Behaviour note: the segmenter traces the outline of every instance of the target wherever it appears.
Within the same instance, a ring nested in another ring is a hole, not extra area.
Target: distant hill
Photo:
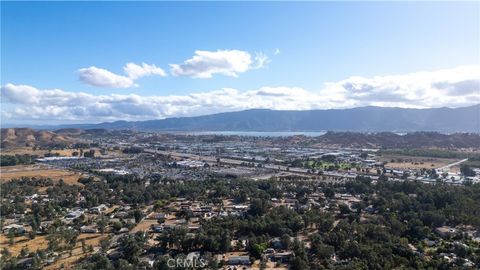
[[[75,141],[74,139],[67,136],[62,135],[49,131],[39,130],[35,130],[28,128],[1,128],[1,148],[10,148],[30,146],[45,146],[66,145],[74,143]]]
[[[400,135],[391,132],[369,133],[337,132],[327,132],[326,134],[311,139],[314,143],[327,146],[335,146],[361,148],[386,148],[390,149],[417,148],[480,148],[480,135],[471,133],[457,133],[448,135],[435,132],[416,132]]]
[[[85,130],[77,128],[64,128],[62,129],[58,129],[54,131],[55,133],[59,135],[72,136],[76,136],[81,135],[85,133]]]
[[[221,113],[195,117],[168,118],[161,120],[135,121],[119,121],[96,124],[68,125],[60,126],[64,128],[103,129],[130,129],[146,131],[344,131],[377,132],[387,131],[395,132],[434,131],[447,133],[456,132],[480,132],[480,104],[473,106],[457,108],[410,109],[377,107],[363,107],[348,109],[316,110],[297,111],[256,109],[236,112]]]

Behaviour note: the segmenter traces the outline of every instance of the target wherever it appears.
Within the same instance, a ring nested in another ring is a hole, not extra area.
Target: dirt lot
[[[35,155],[39,157],[43,157],[44,155],[49,153],[52,154],[58,154],[61,156],[72,156],[72,152],[80,152],[80,149],[74,149],[52,150],[33,150],[32,147],[21,147],[23,148],[2,149],[1,152],[2,155],[25,155],[23,154]],[[121,150],[111,150],[105,151],[102,155],[99,148],[91,147],[93,148],[86,148],[82,150],[87,153],[90,149],[95,150],[96,156],[111,157],[120,157],[125,156]]]
[[[159,224],[157,220],[147,220],[145,219],[138,223],[131,231],[131,233],[134,233],[140,231],[149,231],[152,224]]]
[[[455,159],[436,158],[428,157],[418,157],[406,156],[388,155],[380,156],[379,159],[380,162],[387,162],[385,166],[389,168],[402,169],[418,169],[425,168],[427,169],[438,168],[457,161],[459,160]]]
[[[2,154],[7,155],[14,155],[16,154],[21,155],[25,154],[34,155],[41,157],[48,153],[54,154],[58,153],[61,156],[72,156],[72,152],[78,152],[78,150],[76,149],[53,150],[33,150],[32,147],[21,147],[23,148],[3,149],[2,150]]]
[[[19,178],[23,176],[26,177],[46,177],[51,178],[54,180],[58,180],[63,179],[65,183],[70,184],[79,184],[78,179],[83,175],[79,173],[66,170],[57,169],[53,169],[47,166],[40,164],[35,164],[31,165],[23,165],[0,167],[0,181],[3,182],[8,180],[13,179]]]

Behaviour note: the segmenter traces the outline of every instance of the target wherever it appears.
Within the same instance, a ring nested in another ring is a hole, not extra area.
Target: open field
[[[2,249],[7,248],[7,249],[11,254],[16,256],[16,255],[20,254],[22,248],[26,247],[31,251],[36,251],[40,249],[46,249],[48,245],[48,243],[45,237],[46,236],[38,236],[34,239],[29,239],[28,236],[23,236],[15,237],[15,241],[13,245],[9,245],[9,241],[8,237],[2,234],[0,236],[0,249]]]
[[[429,169],[442,167],[451,163],[458,161],[458,159],[437,158],[431,157],[415,157],[411,156],[389,155],[383,155],[379,157],[379,162],[387,162],[385,166],[389,168],[402,169],[419,169],[424,168]]]
[[[62,254],[61,258],[54,263],[50,265],[45,267],[45,269],[71,269],[74,263],[87,254],[83,253],[81,240],[84,238],[86,245],[92,245],[94,249],[98,249],[101,240],[107,237],[107,235],[95,234],[80,234],[77,240],[77,244],[72,252],[72,256],[69,256],[69,254]],[[0,235],[0,249],[7,248],[11,254],[16,256],[20,254],[22,248],[26,247],[31,252],[36,251],[42,249],[46,249],[48,246],[48,242],[44,236],[38,236],[34,239],[30,239],[25,236],[20,236],[15,238],[15,242],[13,245],[9,245],[9,239],[4,235]]]
[[[61,156],[72,156],[73,151],[74,152],[78,152],[80,150],[76,149],[72,149],[54,150],[35,150],[34,151],[32,147],[21,147],[23,148],[2,149],[2,154],[5,155],[17,155],[15,154],[22,155],[26,154],[31,155],[36,155],[42,157],[46,154],[50,153],[53,154],[57,154],[57,153]]]
[[[50,178],[54,180],[58,180],[63,179],[64,182],[68,184],[79,184],[78,179],[83,175],[79,173],[66,170],[56,169],[51,168],[47,166],[40,164],[34,164],[32,165],[28,165],[6,166],[0,168],[0,181],[2,182],[13,179],[17,179],[23,177],[43,177]]]
[[[10,148],[1,150],[1,155],[34,155],[40,157],[44,157],[44,155],[49,154],[63,156],[73,156],[72,153],[75,152],[80,152],[80,149],[72,149],[50,150],[35,150],[31,147],[22,147],[20,148]],[[100,150],[102,149],[95,147],[90,148],[84,148],[82,151],[87,152],[91,150],[95,150],[96,156],[100,155],[106,157],[120,157],[124,155],[121,150],[108,150],[102,153],[101,155]]]
[[[269,260],[268,260],[266,264],[266,269],[285,270],[289,269],[288,268],[288,265],[283,265],[281,264],[277,265],[276,263]],[[252,266],[248,269],[254,270],[258,270],[261,269],[260,264],[260,260],[256,260]],[[226,266],[222,269],[229,269],[228,266]]]
[[[52,270],[57,269],[73,269],[76,262],[80,259],[88,255],[89,254],[83,253],[82,247],[81,240],[84,239],[87,246],[91,244],[94,248],[94,250],[98,250],[101,240],[107,238],[107,234],[104,235],[100,234],[80,234],[77,240],[77,243],[75,247],[72,252],[72,256],[68,256],[68,254],[66,254],[61,258],[54,263],[48,266],[44,267],[44,269],[48,269]]]
[[[135,226],[131,231],[131,233],[134,233],[140,231],[149,231],[152,224],[159,224],[157,220],[148,220],[144,219]]]

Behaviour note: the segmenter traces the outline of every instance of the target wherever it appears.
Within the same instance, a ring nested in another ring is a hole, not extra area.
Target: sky
[[[1,1],[1,125],[84,123],[124,120],[140,120],[199,115],[256,108],[287,110],[332,109],[372,106],[420,108],[469,106],[480,102],[480,2],[243,2],[7,2]]]

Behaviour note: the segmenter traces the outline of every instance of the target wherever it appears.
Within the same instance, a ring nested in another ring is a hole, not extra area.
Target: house
[[[125,218],[122,220],[126,223],[136,224],[134,223],[136,223],[134,218]]]
[[[85,226],[85,225],[80,228],[82,234],[83,233],[97,233],[98,231],[96,226]]]
[[[124,218],[128,216],[128,213],[124,211],[119,211],[121,212],[117,212],[114,216],[116,218]]]
[[[159,224],[152,224],[151,226],[151,230],[156,233],[160,233],[164,231],[164,226]]]
[[[292,256],[292,252],[279,252],[272,255],[272,261],[284,263],[288,263],[291,260]]]
[[[185,219],[176,219],[175,221],[175,225],[176,224],[180,225],[187,224],[187,220]]]
[[[5,234],[9,233],[11,229],[14,233],[18,235],[23,234],[27,231],[26,230],[24,226],[19,224],[10,224],[12,225],[5,226],[2,228],[2,232]]]
[[[149,214],[146,218],[148,220],[155,220],[164,219],[168,218],[168,214],[155,212],[153,212]]]
[[[285,200],[284,198],[284,203],[290,204],[294,204],[298,203],[298,200],[296,199],[290,198],[286,198]]]
[[[267,254],[271,254],[275,253],[275,250],[272,248],[267,248],[264,253]]]
[[[163,227],[163,230],[168,231],[174,230],[173,229],[177,226],[173,225],[169,225],[165,224]]]
[[[33,257],[26,257],[28,258],[23,258],[18,260],[16,266],[20,269],[29,269],[33,264]]]
[[[201,220],[197,217],[193,217],[188,220],[192,223],[197,223]]]
[[[79,218],[83,213],[81,210],[78,210],[71,212],[65,216],[65,219],[69,221]]]
[[[40,231],[47,231],[49,227],[53,224],[53,221],[43,221],[41,222],[39,227]]]
[[[233,205],[233,210],[241,211],[248,210],[249,206],[247,205]]]
[[[457,231],[456,229],[448,226],[444,226],[440,227],[437,227],[435,230],[435,231],[440,237],[444,238],[456,233]]]
[[[114,249],[116,250],[111,250],[107,251],[107,257],[112,260],[116,260],[120,259],[123,255],[121,251]]]
[[[214,209],[210,206],[201,206],[200,208],[202,212],[210,212]]]
[[[192,226],[188,226],[188,230],[191,232],[196,232],[200,230],[200,226],[194,226],[190,225]]]
[[[284,249],[284,246],[280,238],[278,237],[276,237],[270,240],[270,246],[274,249]]]
[[[108,208],[105,204],[101,204],[101,205],[94,207],[90,208],[89,211],[91,213],[96,214],[100,214],[108,209]]]
[[[128,233],[129,231],[129,229],[125,227],[123,227],[118,231],[117,235],[118,234]]]
[[[230,256],[228,259],[227,264],[230,265],[251,265],[250,257],[248,256]]]

